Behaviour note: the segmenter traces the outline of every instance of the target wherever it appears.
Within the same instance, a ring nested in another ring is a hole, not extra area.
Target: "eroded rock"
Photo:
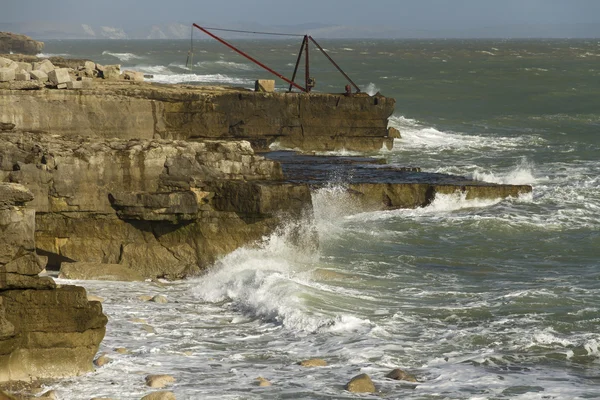
[[[368,374],[361,374],[352,378],[347,384],[345,388],[348,391],[354,393],[375,393],[376,389],[374,384]]]
[[[164,374],[160,375],[150,375],[146,376],[145,380],[147,386],[154,388],[162,388],[169,385],[173,384],[176,380],[173,376]]]
[[[328,364],[325,360],[321,359],[315,359],[310,359],[299,362],[299,366],[300,365],[304,367],[323,367],[328,365]]]
[[[143,281],[144,279],[139,273],[123,265],[115,264],[107,264],[84,262],[78,262],[76,263],[62,263],[60,271],[59,278],[63,279],[84,280],[98,280],[121,281],[133,282],[134,281]]]
[[[158,392],[151,393],[149,394],[144,396],[141,400],[176,400],[176,396],[173,392],[165,391],[160,391]]]

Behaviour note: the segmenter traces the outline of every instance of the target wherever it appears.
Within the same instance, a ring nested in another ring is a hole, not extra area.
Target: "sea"
[[[423,171],[457,175],[485,182],[532,185],[534,192],[516,198],[468,201],[460,194],[439,196],[425,208],[365,212],[355,207],[339,180],[313,191],[314,219],[302,222],[318,233],[318,246],[301,247],[291,237],[291,222],[257,244],[239,249],[217,261],[204,275],[180,281],[135,283],[57,280],[62,284],[83,284],[90,294],[104,298],[103,308],[110,321],[100,350],[113,360],[92,373],[47,385],[62,399],[138,399],[152,391],[143,381],[147,374],[171,374],[177,381],[169,388],[180,399],[586,399],[600,399],[600,40],[329,40],[314,38],[364,92],[396,98],[396,109],[388,124],[402,132],[392,148],[364,154],[341,151],[335,154],[384,158],[391,165],[420,167]],[[198,32],[192,40],[47,41],[43,56],[84,58],[150,74],[149,82],[253,87],[255,78],[270,79],[271,75],[238,54]],[[279,73],[291,77],[302,38],[269,39],[238,38],[230,41]],[[315,92],[343,92],[346,80],[315,46],[310,46],[311,74],[316,80]],[[345,390],[345,383],[362,372],[372,377],[378,393],[356,395]],[[414,375],[416,382],[394,381],[384,376],[395,367]],[[327,361],[326,367],[304,368],[296,363],[313,357]],[[144,302],[138,296],[165,295],[167,303]],[[257,377],[266,378],[273,385],[260,388]],[[275,77],[278,92],[289,86]],[[128,349],[127,355],[114,352],[119,346]],[[298,77],[305,76],[302,61]]]

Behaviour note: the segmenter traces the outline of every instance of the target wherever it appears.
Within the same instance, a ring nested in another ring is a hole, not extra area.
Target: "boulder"
[[[15,80],[16,75],[15,70],[16,69],[5,68],[0,68],[0,82],[7,82]]]
[[[129,282],[136,281],[143,281],[144,279],[139,273],[123,265],[115,264],[107,264],[88,262],[77,262],[73,263],[62,263],[60,270],[59,278],[63,279],[86,280],[98,280],[121,281],[125,281]]]
[[[48,80],[55,85],[59,85],[64,84],[71,81],[70,75],[69,74],[69,70],[66,68],[57,68],[59,69],[55,69],[48,72]]]
[[[162,388],[168,385],[169,385],[173,384],[176,380],[173,376],[169,375],[163,375],[165,374],[161,375],[150,375],[146,376],[145,381],[146,381],[146,385],[153,388]]]
[[[309,360],[300,361],[298,364],[304,367],[323,367],[328,365],[328,364],[325,360],[319,359],[307,359]]]
[[[395,369],[385,375],[387,376],[386,377],[391,379],[412,382],[417,382],[417,379],[412,375],[400,369]]]
[[[149,300],[156,303],[164,304],[168,303],[168,301],[166,297],[162,295],[155,295]]]
[[[23,70],[27,72],[31,72],[33,68],[32,67],[32,63],[26,62],[17,62],[18,68],[19,70]]]
[[[104,354],[103,354],[94,360],[94,365],[98,367],[101,367],[111,362],[113,360]]]
[[[269,93],[274,92],[275,86],[275,82],[274,80],[266,79],[260,79],[255,81],[255,91],[258,92],[267,92]]]
[[[111,80],[117,80],[121,78],[121,76],[120,65],[107,65],[103,67],[102,76],[104,79]]]
[[[160,392],[155,392],[147,395],[141,398],[143,399],[140,400],[176,400],[175,394],[173,392],[165,391],[158,391]]]
[[[393,127],[389,127],[388,130],[388,137],[396,139],[400,139],[401,137],[400,131],[397,129]]]
[[[0,68],[4,68],[9,66],[13,61],[7,58],[1,57],[0,58]]]
[[[42,82],[47,82],[48,80],[48,75],[44,71],[38,70],[34,70],[30,72],[31,79],[36,80]]]
[[[81,81],[70,81],[66,83],[67,85],[67,89],[73,90],[74,89],[82,89],[83,87],[83,82]]]
[[[24,70],[21,70],[15,74],[15,80],[18,81],[29,81],[31,78],[30,74]]]
[[[34,71],[37,70],[41,71],[47,74],[49,74],[52,70],[56,69],[56,68],[50,60],[46,59],[45,59],[40,62],[34,62],[32,67]]]
[[[126,81],[127,80],[142,82],[144,81],[144,75],[142,72],[136,71],[132,71],[128,70],[123,72],[123,77]]]
[[[258,385],[261,387],[267,387],[272,386],[271,382],[266,379],[262,377],[258,377],[256,380],[258,381]]]
[[[115,348],[114,351],[119,354],[129,354],[131,353],[130,350],[127,349],[123,347],[117,347],[119,348]]]
[[[375,393],[376,389],[369,375],[365,374],[361,374],[354,377],[349,381],[345,387],[346,390],[353,393]]]

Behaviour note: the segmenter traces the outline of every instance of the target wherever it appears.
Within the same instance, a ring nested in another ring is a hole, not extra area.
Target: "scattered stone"
[[[114,351],[119,354],[130,354],[130,352],[127,348],[121,347],[117,347],[119,348],[115,348]]]
[[[117,264],[106,264],[87,262],[77,262],[75,263],[62,263],[60,269],[59,278],[64,279],[89,280],[99,280],[122,281],[132,282],[133,281],[144,281],[143,277],[138,273],[125,266]]]
[[[126,80],[136,81],[143,82],[144,80],[144,75],[142,72],[134,71],[130,71],[128,70],[123,72],[123,78]]]
[[[108,66],[104,66],[104,70],[102,71],[102,75],[104,79],[111,80],[116,80],[120,79],[121,76],[120,65],[106,65]]]
[[[33,70],[32,65],[31,63],[27,62],[17,62],[18,68],[19,70],[23,70],[27,72],[31,72]]]
[[[258,385],[261,387],[265,387],[272,386],[272,384],[266,379],[262,377],[258,377],[256,380],[258,381]]]
[[[149,295],[141,295],[137,297],[139,298],[138,299],[145,302],[152,300],[153,297]]]
[[[14,69],[6,68],[0,68],[0,82],[6,82],[15,80],[15,71]]]
[[[138,323],[147,324],[147,320],[140,318],[135,318],[129,321],[133,323]]]
[[[412,382],[417,382],[417,379],[412,375],[400,369],[394,369],[386,375],[386,377],[391,379]]]
[[[164,304],[168,303],[168,301],[166,297],[162,295],[156,295],[149,300],[156,303]]]
[[[176,400],[175,394],[173,392],[165,391],[161,391],[159,392],[155,392],[147,395],[142,398],[141,400]]]
[[[97,301],[101,303],[104,302],[104,298],[100,297],[101,296],[92,295],[88,295],[87,297],[88,301]]]
[[[69,70],[66,68],[59,68],[48,72],[48,77],[49,81],[58,86],[58,85],[67,83],[67,82],[71,81],[70,75],[69,74]]]
[[[368,374],[361,374],[352,378],[347,384],[345,388],[348,391],[354,393],[375,393],[376,391],[374,384]]]
[[[46,59],[38,63],[34,63],[33,66],[33,70],[38,70],[48,74],[52,71],[56,69],[56,67],[54,66],[50,60]]]
[[[328,365],[326,361],[322,359],[307,359],[309,360],[300,361],[298,364],[304,367],[323,367]]]
[[[255,91],[258,92],[267,92],[271,93],[274,92],[275,86],[275,81],[273,80],[261,79],[255,81]]]
[[[113,360],[106,355],[104,353],[101,355],[93,361],[94,365],[98,367],[101,367],[111,362]]]
[[[59,89],[65,89],[67,88],[67,84],[65,83],[60,84],[56,85],[56,88]]]
[[[156,333],[155,329],[150,325],[146,324],[141,325],[141,327],[144,331],[145,331],[149,333],[154,334]]]
[[[162,374],[164,375],[150,375],[146,376],[145,381],[146,381],[146,385],[153,388],[162,388],[168,385],[172,384],[177,380],[173,377],[174,376]]]
[[[30,72],[31,79],[39,81],[44,82],[48,81],[48,75],[44,71],[38,70],[34,70]]]
[[[70,81],[66,83],[67,85],[67,89],[71,90],[74,89],[82,89],[83,87],[83,82],[81,81]]]
[[[12,60],[2,57],[0,57],[0,68],[4,68],[11,64],[12,62]]]
[[[18,81],[29,81],[31,78],[30,74],[24,70],[20,70],[22,71],[16,73],[15,76],[15,80]]]
[[[397,129],[393,127],[389,127],[388,130],[388,137],[400,139],[401,137],[400,131]]]

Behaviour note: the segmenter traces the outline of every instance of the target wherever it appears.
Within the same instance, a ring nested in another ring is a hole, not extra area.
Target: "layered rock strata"
[[[36,41],[25,35],[18,34],[7,32],[0,32],[0,54],[5,53],[19,53],[33,55],[40,53],[44,46],[43,42]]]
[[[0,181],[23,183],[36,195],[31,205],[36,209],[36,238],[38,252],[48,257],[50,268],[56,268],[63,262],[86,262],[125,265],[147,278],[179,278],[199,272],[218,257],[259,239],[272,231],[285,220],[300,216],[305,209],[310,209],[311,197],[307,185],[281,182],[282,174],[280,164],[255,155],[248,142],[238,141],[227,142],[221,141],[190,142],[167,140],[132,140],[58,137],[39,133],[0,132]]]
[[[104,335],[107,321],[99,302],[88,302],[84,288],[73,286],[57,286],[51,278],[38,276],[46,262],[36,254],[34,234],[35,228],[35,210],[25,205],[33,199],[32,193],[23,186],[15,183],[0,183],[0,381],[61,377],[80,374],[92,370],[92,360]]]
[[[395,100],[381,96],[356,95],[348,96],[335,94],[265,93],[236,88],[156,85],[149,82],[121,81],[108,81],[79,90],[60,91],[41,88],[32,91],[18,90],[17,81],[0,86],[0,122],[15,124],[17,129],[25,131],[42,131],[50,134],[77,135],[99,138],[175,139],[180,140],[198,139],[247,140],[257,149],[266,149],[273,143],[285,148],[295,148],[308,151],[332,150],[377,151],[385,146],[391,149],[394,135],[388,134],[387,121],[394,109]]]

